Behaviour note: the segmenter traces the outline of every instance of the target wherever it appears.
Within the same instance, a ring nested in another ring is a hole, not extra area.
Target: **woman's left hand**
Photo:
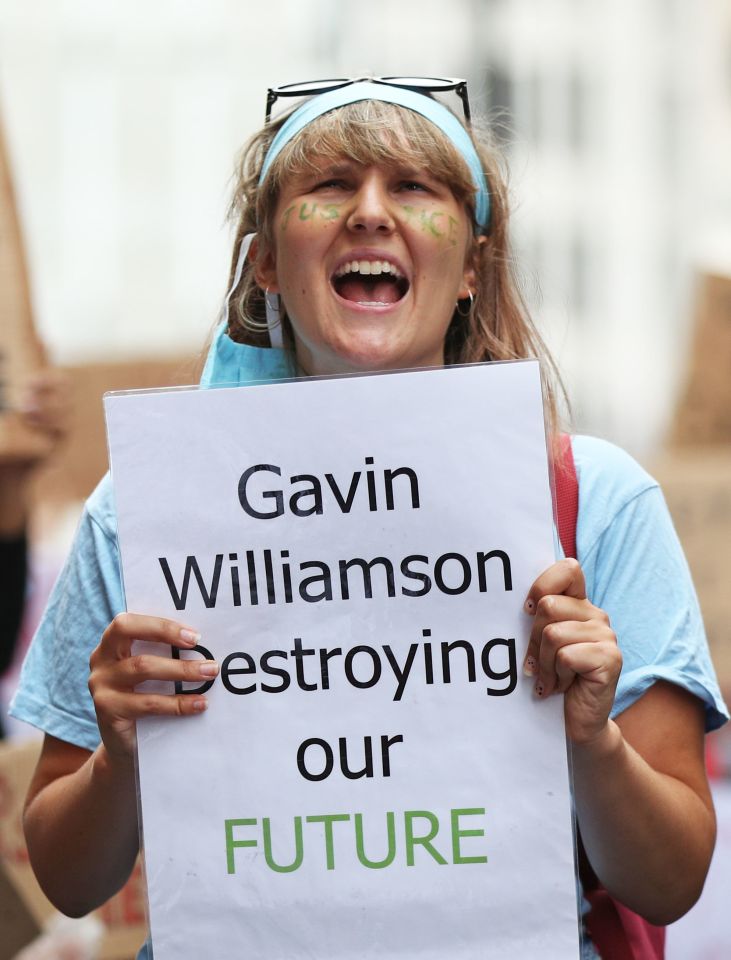
[[[536,678],[535,691],[537,696],[545,698],[556,692],[565,694],[564,709],[567,735],[574,744],[588,744],[598,738],[606,729],[622,664],[622,658],[607,614],[587,600],[584,576],[580,564],[574,559],[565,559],[554,564],[538,577],[530,589],[525,605],[526,612],[535,616],[524,664],[524,673]]]

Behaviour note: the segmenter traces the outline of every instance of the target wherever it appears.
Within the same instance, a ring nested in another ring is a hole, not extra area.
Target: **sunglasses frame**
[[[467,81],[459,78],[410,77],[360,77],[351,78],[337,78],[280,85],[267,90],[265,124],[270,123],[272,108],[279,98],[294,97],[304,98],[321,94],[363,81],[409,90],[426,95],[433,93],[448,92],[454,91],[460,99],[463,108],[464,118],[467,125],[471,124],[471,113],[467,90]],[[424,83],[407,83],[409,79],[427,81]]]

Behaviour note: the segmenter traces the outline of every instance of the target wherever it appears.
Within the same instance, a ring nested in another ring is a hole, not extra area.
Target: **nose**
[[[388,234],[393,231],[395,224],[391,208],[391,202],[386,184],[376,171],[371,171],[361,182],[353,197],[353,207],[346,221],[349,229],[355,232],[362,233]]]

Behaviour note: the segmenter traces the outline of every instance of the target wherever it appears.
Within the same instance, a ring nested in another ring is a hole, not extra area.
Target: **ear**
[[[277,280],[276,259],[273,251],[269,249],[268,245],[261,242],[257,235],[251,244],[248,256],[253,265],[253,271],[254,277],[259,287],[272,293],[279,293],[279,288]]]
[[[467,253],[461,286],[458,292],[458,299],[467,299],[476,292],[477,282],[477,273],[480,249],[487,241],[487,236],[481,235],[473,239]]]

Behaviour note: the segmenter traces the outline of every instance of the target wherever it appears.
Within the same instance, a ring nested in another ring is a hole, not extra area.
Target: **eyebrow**
[[[347,160],[330,164],[325,164],[321,167],[313,166],[308,166],[292,174],[292,178],[295,183],[305,185],[314,180],[319,180],[322,178],[335,178],[347,175],[352,169],[353,163]]]
[[[348,159],[324,166],[316,171],[317,175],[334,176],[344,175],[363,165],[354,160]],[[419,167],[415,165],[392,164],[387,164],[397,176],[408,177],[428,177],[435,180],[439,179],[426,167]]]
[[[333,176],[337,176],[345,174],[351,171],[355,165],[355,161],[347,160],[324,166],[319,172],[320,175]]]

